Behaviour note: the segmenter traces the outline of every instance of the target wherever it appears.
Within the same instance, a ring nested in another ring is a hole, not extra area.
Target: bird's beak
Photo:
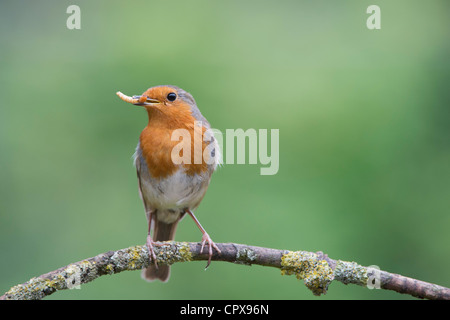
[[[146,97],[146,100],[143,102],[133,103],[134,105],[141,106],[154,106],[161,103],[160,102],[160,101],[156,99],[151,99],[153,98]],[[131,98],[136,99],[140,101],[144,100],[140,98],[143,96],[136,95]]]

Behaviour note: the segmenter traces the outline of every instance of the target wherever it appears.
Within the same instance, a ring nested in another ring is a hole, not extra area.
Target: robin
[[[210,125],[200,112],[192,95],[180,88],[170,85],[163,85],[150,88],[139,96],[127,97],[120,92],[116,94],[125,101],[146,108],[148,115],[148,124],[141,133],[134,157],[134,162],[137,172],[139,193],[144,205],[148,226],[148,232],[146,244],[154,263],[142,271],[142,276],[145,280],[152,281],[156,279],[166,282],[169,278],[170,272],[170,265],[157,265],[154,247],[159,244],[155,241],[169,241],[174,239],[176,228],[180,220],[187,214],[192,218],[202,233],[201,253],[207,243],[209,258],[206,268],[210,263],[214,248],[220,253],[219,249],[194,215],[194,210],[198,207],[206,192],[210,182],[211,176],[220,162],[219,149],[218,143],[210,129]],[[174,131],[188,133],[191,138],[180,141],[173,138]],[[201,144],[201,148],[196,147],[194,143]],[[180,162],[179,157],[185,160]]]

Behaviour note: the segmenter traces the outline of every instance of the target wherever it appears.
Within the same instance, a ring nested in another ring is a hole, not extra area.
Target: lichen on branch
[[[282,256],[281,269],[282,275],[288,275],[295,274],[298,280],[302,279],[307,288],[311,290],[314,295],[319,295],[327,293],[328,285],[334,280],[334,272],[326,260],[322,259],[315,253],[303,251],[296,251],[294,252],[290,251]]]

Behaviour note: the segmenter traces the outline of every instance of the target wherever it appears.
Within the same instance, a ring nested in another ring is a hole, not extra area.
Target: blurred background
[[[384,1],[156,1],[1,1],[0,6],[0,291],[60,267],[111,250],[145,243],[147,228],[143,207],[139,198],[132,157],[140,132],[147,124],[146,111],[123,102],[114,93],[119,90],[129,95],[140,94],[153,85],[174,84],[192,93],[203,114],[216,129],[280,129],[280,166],[276,176],[260,176],[260,165],[225,165],[214,174],[209,190],[196,214],[215,242],[232,242],[289,250],[323,251],[333,258],[351,261],[449,287],[450,261],[450,147],[449,142],[450,72],[449,1]],[[401,294],[332,282],[327,295],[315,298],[295,276],[280,276],[279,269],[214,262],[205,273],[204,261],[173,265],[169,283],[148,283],[140,279],[140,271],[101,277],[77,290],[60,291],[47,299],[409,299]],[[201,235],[192,220],[185,218],[178,227],[176,240],[200,241]],[[377,3],[381,9],[381,30],[367,30],[367,6]],[[81,7],[81,30],[68,30],[66,8],[73,3]]]

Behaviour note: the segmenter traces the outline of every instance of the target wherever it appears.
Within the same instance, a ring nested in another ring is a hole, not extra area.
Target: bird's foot
[[[156,268],[158,268],[158,266],[156,256],[154,249],[154,245],[157,246],[157,245],[153,240],[149,234],[147,237],[147,239],[146,244],[148,249],[149,255],[149,264],[151,264],[153,260],[153,262]]]
[[[212,258],[213,252],[212,248],[216,249],[218,253],[221,253],[220,249],[217,246],[212,240],[208,234],[208,233],[204,232],[202,237],[201,248],[200,253],[202,253],[206,243],[208,244],[208,252],[209,256],[207,264],[205,268],[205,270],[209,267]]]

